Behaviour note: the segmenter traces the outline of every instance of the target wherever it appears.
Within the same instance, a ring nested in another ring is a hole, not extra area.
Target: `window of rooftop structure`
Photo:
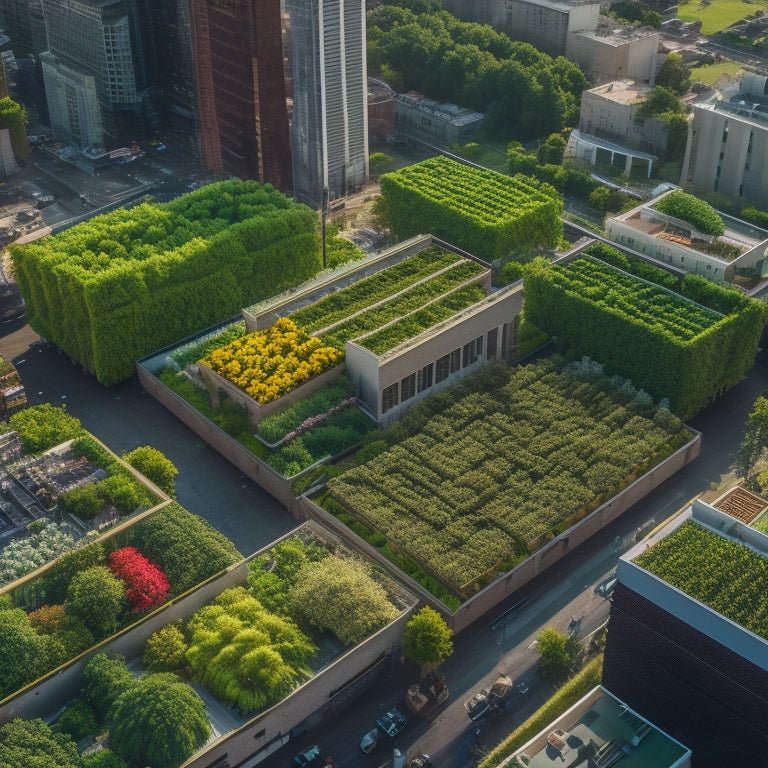
[[[400,389],[402,403],[414,396],[416,392],[415,383],[416,385],[416,377],[414,372],[408,376],[402,379]]]
[[[461,366],[461,348],[456,349],[450,353],[450,373],[454,373],[460,370]]]
[[[385,413],[392,408],[398,405],[398,390],[399,384],[395,383],[385,388],[382,392],[382,413]]]
[[[445,355],[437,360],[436,364],[435,377],[436,383],[439,383],[447,379],[450,373],[450,355]]]

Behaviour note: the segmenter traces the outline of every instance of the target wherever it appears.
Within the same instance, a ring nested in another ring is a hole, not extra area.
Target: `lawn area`
[[[741,65],[737,62],[731,61],[724,61],[718,63],[696,67],[691,69],[691,80],[701,82],[711,86],[718,80],[722,74],[727,73],[733,75],[741,69]]]
[[[735,23],[754,13],[757,8],[764,8],[767,4],[763,2],[746,3],[741,0],[712,0],[709,5],[704,6],[697,0],[692,2],[679,3],[677,16],[681,21],[690,22],[701,18],[702,23],[701,34],[706,35],[712,35],[729,27]]]

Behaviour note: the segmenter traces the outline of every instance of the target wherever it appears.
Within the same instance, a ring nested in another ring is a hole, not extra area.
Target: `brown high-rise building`
[[[290,190],[292,185],[290,144],[283,64],[283,49],[280,10],[280,0],[190,0],[192,35],[192,48],[194,52],[195,82],[201,161],[207,170],[271,183],[280,190]]]

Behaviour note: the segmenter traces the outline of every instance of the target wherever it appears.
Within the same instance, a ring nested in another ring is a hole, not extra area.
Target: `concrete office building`
[[[60,139],[82,147],[89,146],[112,148],[131,141],[141,122],[142,93],[145,85],[141,80],[142,66],[136,52],[140,37],[138,10],[135,0],[80,0],[74,3],[63,0],[42,0],[49,50],[42,61],[51,124]]]
[[[488,24],[498,31],[509,35],[512,39],[530,43],[538,49],[552,56],[566,55],[568,37],[571,32],[597,29],[600,4],[591,0],[576,0],[551,3],[547,0],[443,0],[442,7],[463,21]]]
[[[656,157],[664,154],[667,148],[668,128],[658,119],[647,119],[640,124],[636,120],[638,111],[652,90],[650,86],[629,80],[618,80],[583,91],[582,96],[579,127],[572,131],[566,148],[565,157],[582,160],[592,164],[607,164],[620,167],[628,176],[633,169],[643,168],[650,177]]]
[[[723,194],[735,202],[752,204],[762,208],[768,207],[768,77],[745,72],[739,84],[723,90],[704,102],[694,105],[680,184],[704,195],[715,193]]]
[[[414,139],[448,145],[455,143],[465,144],[474,140],[482,126],[484,115],[463,107],[452,104],[438,102],[413,91],[408,93],[398,94],[395,98],[395,138],[401,140]]]
[[[628,27],[614,28],[607,27],[596,30],[576,31],[568,35],[566,43],[566,57],[580,67],[591,82],[602,83],[610,80],[626,78],[640,82],[651,82],[655,76],[659,43],[659,33],[653,29]]]
[[[716,281],[731,281],[738,269],[752,270],[761,277],[766,270],[768,254],[768,233],[760,228],[725,214],[719,214],[725,226],[724,235],[718,239],[698,231],[689,223],[656,210],[656,205],[669,191],[628,211],[606,219],[605,226],[608,238],[642,253],[651,258],[689,273],[699,274]]]
[[[316,209],[322,208],[325,193],[329,201],[339,198],[360,188],[368,179],[367,73],[366,66],[365,0],[285,0],[288,31],[289,64],[293,98],[291,129],[294,198]]]
[[[764,565],[768,552],[768,537],[718,509],[697,499],[688,509],[620,558],[608,629],[602,684],[639,713],[691,748],[696,768],[763,765],[768,749],[768,640],[758,627],[766,608],[755,605],[755,615],[737,610],[752,595],[764,592]],[[652,558],[656,547],[662,548],[663,557]],[[660,568],[659,562],[674,563],[675,568]],[[716,600],[724,613],[710,606]]]

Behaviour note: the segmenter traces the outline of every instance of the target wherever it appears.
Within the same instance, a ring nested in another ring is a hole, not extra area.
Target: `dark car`
[[[403,730],[407,723],[406,719],[396,708],[392,708],[376,721],[378,725],[388,736],[393,737]]]
[[[319,746],[315,745],[308,748],[294,757],[293,763],[300,768],[305,768],[317,761],[320,755],[320,751]]]
[[[474,721],[480,718],[488,712],[490,706],[486,689],[478,692],[471,698],[464,702],[464,707],[470,719]]]

